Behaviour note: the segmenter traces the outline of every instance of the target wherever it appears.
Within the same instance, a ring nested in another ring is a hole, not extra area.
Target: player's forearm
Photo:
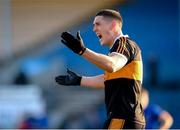
[[[83,86],[95,88],[104,88],[104,75],[103,74],[101,75],[89,77],[82,76],[81,82],[81,86]]]
[[[172,125],[172,121],[163,121],[165,122],[161,122],[160,127],[159,129],[163,129],[161,130],[166,129],[170,129],[170,128]]]
[[[160,122],[161,121],[160,125],[160,129],[168,129],[172,126],[173,122],[173,118],[172,117],[168,112],[164,111],[164,113],[163,111],[159,118]]]
[[[113,72],[113,62],[110,57],[107,56],[99,53],[94,52],[87,48],[85,52],[84,52],[82,56],[86,59],[100,68],[104,70],[109,72]]]

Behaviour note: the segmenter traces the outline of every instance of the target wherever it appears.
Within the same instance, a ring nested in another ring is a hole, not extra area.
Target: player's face
[[[141,101],[141,103],[144,109],[148,106],[149,102],[149,96],[146,92],[142,92]]]
[[[102,44],[100,45],[105,45],[112,46],[110,45],[114,42],[113,41],[111,34],[111,22],[103,17],[104,16],[96,16],[93,23],[93,30],[96,34],[99,39],[100,43]]]

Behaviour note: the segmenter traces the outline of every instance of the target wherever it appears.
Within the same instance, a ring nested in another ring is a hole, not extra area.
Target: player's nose
[[[97,28],[94,24],[93,29],[94,30],[92,31],[97,32]]]

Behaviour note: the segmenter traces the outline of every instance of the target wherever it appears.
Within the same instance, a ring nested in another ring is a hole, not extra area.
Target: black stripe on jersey
[[[109,53],[116,52],[117,52],[118,48],[120,47],[120,43],[121,41],[120,40],[122,39],[117,39],[112,47],[109,51]]]

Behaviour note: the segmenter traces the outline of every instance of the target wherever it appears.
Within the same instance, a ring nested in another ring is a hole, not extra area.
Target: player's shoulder
[[[121,47],[123,43],[125,43],[128,37],[128,35],[123,35],[121,36],[115,40],[114,44],[113,45],[110,49],[110,52],[117,51],[119,47],[120,48]]]
[[[159,105],[155,104],[151,104],[148,106],[148,110],[149,108],[151,111],[155,111],[158,112],[156,111],[161,112],[162,110],[162,109]]]

